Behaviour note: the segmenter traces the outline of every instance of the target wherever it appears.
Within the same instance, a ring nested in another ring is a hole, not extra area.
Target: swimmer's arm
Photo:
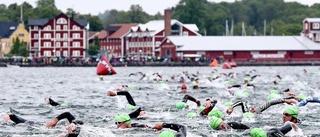
[[[15,124],[24,123],[28,120],[26,120],[24,119],[15,115],[16,114],[8,114],[10,118],[10,120],[14,122]]]
[[[176,135],[176,137],[186,137],[187,132],[186,127],[186,126],[178,124],[170,123],[163,123],[162,127],[165,128],[169,128],[178,132]]]
[[[140,106],[138,109],[130,113],[129,115],[131,119],[133,118],[137,118],[140,114],[141,111],[143,111]]]
[[[49,99],[49,104],[52,106],[56,106],[61,105],[57,102],[56,102],[50,98]]]
[[[149,126],[145,124],[133,123],[131,125],[132,127],[143,128],[148,128]]]
[[[131,95],[128,91],[120,91],[115,94],[117,95],[122,95],[126,96],[128,103],[134,106],[136,106],[136,104],[133,99]]]
[[[242,108],[243,113],[247,112],[246,108],[247,108],[246,104],[242,101],[238,101],[236,102],[229,107],[226,112],[230,115],[235,107],[239,106],[243,107]]]
[[[273,128],[268,131],[267,134],[271,136],[278,136],[282,137],[286,135],[284,134],[286,134],[292,130],[292,124],[294,124],[290,122],[286,122],[282,127],[278,128]]]
[[[233,129],[250,129],[250,127],[246,125],[239,122],[228,122],[227,124]]]
[[[185,101],[189,100],[192,101],[198,104],[197,105],[197,106],[201,106],[201,102],[193,97],[189,95],[185,95],[183,99],[183,101],[187,102]]]
[[[259,108],[255,108],[255,113],[260,113],[267,109],[268,108],[274,105],[280,104],[283,103],[291,103],[292,100],[283,98],[278,98],[280,99],[277,99],[269,101],[263,105],[258,107]]]
[[[50,122],[49,121],[46,125],[46,127],[51,128],[51,127],[55,127],[57,123],[61,120],[65,118],[67,118],[67,119],[69,122],[70,123],[75,119],[73,115],[69,112],[65,112],[56,117]]]

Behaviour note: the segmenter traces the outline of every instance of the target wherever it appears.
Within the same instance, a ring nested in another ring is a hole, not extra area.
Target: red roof
[[[111,35],[107,38],[120,38],[126,34],[131,30],[131,27],[139,25],[137,23],[133,23],[131,24],[110,24],[110,26],[121,26],[121,28],[119,29]]]
[[[98,37],[99,39],[103,39],[106,38],[107,32],[106,30],[103,30],[99,32]]]
[[[89,32],[89,39],[94,39],[94,37],[95,37],[100,33],[98,32]]]

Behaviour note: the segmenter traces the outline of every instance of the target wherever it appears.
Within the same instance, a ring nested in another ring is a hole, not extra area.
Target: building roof
[[[307,18],[302,21],[304,22],[306,21],[311,22],[320,22],[320,18]]]
[[[116,31],[120,28],[122,27],[120,26],[109,26],[105,29],[108,31]]]
[[[31,26],[41,26],[45,25],[52,20],[54,19],[45,18],[43,19],[36,19],[32,18],[34,19],[28,19],[28,25]],[[86,19],[70,19],[73,20],[80,25],[80,26],[85,27],[88,23]]]
[[[146,28],[153,33],[151,33],[152,36],[158,33],[163,30],[164,30],[164,20],[154,20],[150,21],[145,24],[140,24],[138,25],[144,28]],[[181,26],[185,27],[199,36],[202,36],[196,31],[199,31],[198,26],[197,28],[196,24],[184,24],[179,21],[175,19],[171,19],[171,26],[175,24],[177,24]],[[133,31],[135,31],[134,29]]]
[[[94,39],[95,37],[99,35],[99,32],[89,32],[89,39]]]
[[[107,31],[105,30],[101,30],[98,35],[98,38],[101,39],[102,39],[106,38],[107,34]]]
[[[19,24],[18,22],[0,22],[0,38],[9,38],[16,29],[18,28]]]
[[[320,50],[320,44],[314,42],[306,37],[302,36],[170,36],[166,38],[171,41],[177,47],[177,51],[279,51],[284,50],[282,51],[293,50]]]
[[[120,38],[124,36],[128,33],[130,32],[131,27],[137,26],[139,24],[135,23],[131,23],[133,24],[112,24],[109,26],[120,26],[120,28],[118,30],[108,37],[109,38]]]

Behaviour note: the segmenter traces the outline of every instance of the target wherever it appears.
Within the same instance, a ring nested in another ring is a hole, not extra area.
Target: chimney
[[[172,35],[171,34],[171,9],[167,8],[169,9],[165,9],[164,18],[164,27],[165,37]]]

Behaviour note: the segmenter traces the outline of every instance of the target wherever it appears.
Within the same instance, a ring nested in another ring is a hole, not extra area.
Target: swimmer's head
[[[3,117],[4,121],[6,122],[10,120],[10,118],[9,114],[5,114]]]

